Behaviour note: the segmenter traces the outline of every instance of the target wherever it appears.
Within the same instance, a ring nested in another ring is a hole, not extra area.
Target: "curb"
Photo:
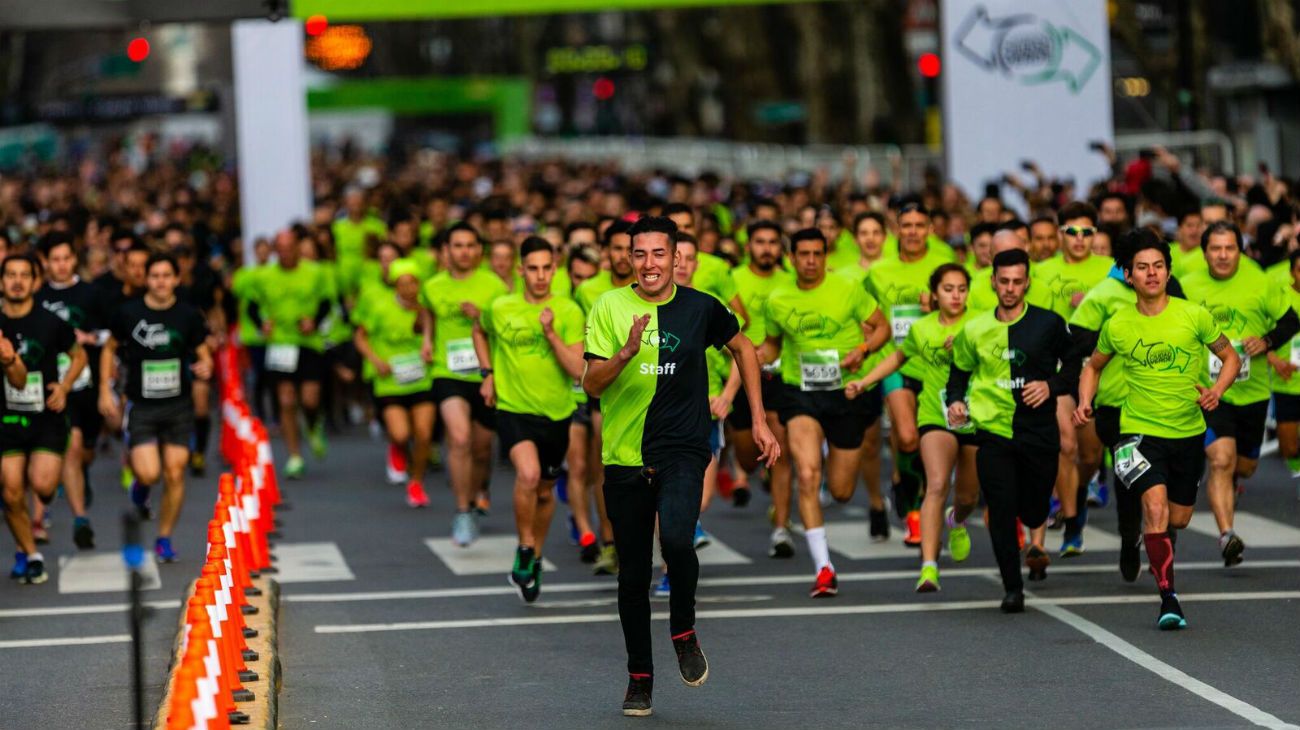
[[[258,636],[247,639],[248,648],[259,654],[258,661],[248,662],[249,668],[260,676],[257,681],[242,683],[255,694],[254,700],[238,704],[238,709],[249,716],[249,722],[239,727],[273,730],[278,729],[278,695],[282,683],[280,658],[278,652],[278,617],[280,602],[279,583],[265,576],[252,579],[253,585],[261,590],[261,596],[248,596],[249,604],[258,608],[258,613],[244,616],[247,627],[258,630]],[[181,640],[185,627],[185,611],[182,609],[168,670],[168,680],[165,692],[155,712],[151,727],[155,730],[166,730],[167,724],[166,712],[169,705],[175,679],[175,668],[179,666],[183,655]],[[195,580],[188,584],[181,602],[183,608],[195,589]]]

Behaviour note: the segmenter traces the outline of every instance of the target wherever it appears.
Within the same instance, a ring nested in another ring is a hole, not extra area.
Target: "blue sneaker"
[[[10,575],[10,578],[14,580],[23,580],[26,575],[28,560],[28,555],[24,552],[20,551],[15,553],[15,563]]]
[[[453,519],[452,530],[452,539],[454,544],[461,547],[466,547],[473,543],[478,537],[478,529],[474,514],[470,512],[458,512]]]
[[[1046,522],[1048,529],[1058,529],[1064,526],[1064,520],[1060,515],[1061,504],[1054,495],[1051,499],[1049,509],[1047,520]]]
[[[1104,483],[1100,483],[1098,487],[1098,497],[1100,501],[1100,507],[1106,507],[1109,502],[1109,486]]]
[[[1159,629],[1163,631],[1178,630],[1187,628],[1187,623],[1175,593],[1162,594],[1161,608],[1157,624]]]
[[[711,544],[711,536],[702,526],[701,522],[697,520],[693,541],[694,547],[697,551]]]
[[[164,537],[158,537],[155,542],[155,553],[158,561],[162,563],[170,563],[178,561],[178,557],[171,544],[170,538]]]
[[[564,504],[568,505],[567,482],[567,471],[562,470],[556,478],[555,483],[555,490],[558,501]]]
[[[567,518],[568,531],[570,544],[576,546],[580,544],[581,536],[574,517],[571,512]]]
[[[1084,551],[1082,534],[1071,537],[1067,535],[1063,540],[1060,550],[1060,557],[1065,558],[1070,558],[1080,556]]]
[[[670,596],[670,583],[668,574],[665,572],[658,583],[653,587],[653,596],[662,598]]]
[[[149,503],[150,487],[140,484],[137,480],[132,480],[129,490],[130,496],[130,500],[136,508],[140,519],[148,521],[151,517],[151,511]]]

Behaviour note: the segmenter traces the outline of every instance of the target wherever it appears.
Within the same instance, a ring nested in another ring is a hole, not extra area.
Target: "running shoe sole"
[[[1163,631],[1181,630],[1187,627],[1187,621],[1183,616],[1173,613],[1167,613],[1161,615],[1158,620],[1158,628]]]
[[[688,681],[683,675],[682,679],[683,683],[690,687],[700,687],[706,682],[709,676],[709,670],[707,662],[707,658],[705,658],[706,666],[704,672],[698,680],[694,682]]]
[[[795,551],[793,544],[789,542],[781,542],[770,546],[769,557],[775,559],[784,559],[793,558]]]
[[[647,717],[651,716],[653,712],[652,708],[637,709],[627,708],[623,708],[623,715],[627,717]]]
[[[934,593],[940,591],[940,587],[938,583],[927,579],[919,579],[915,589],[915,593]]]
[[[1046,579],[1046,572],[1051,563],[1050,556],[1044,551],[1043,551],[1034,556],[1026,556],[1025,563],[1029,570],[1029,580],[1034,581],[1041,581]]]
[[[1231,567],[1242,563],[1244,559],[1243,555],[1245,546],[1242,540],[1234,534],[1224,547],[1222,553],[1225,567]]]

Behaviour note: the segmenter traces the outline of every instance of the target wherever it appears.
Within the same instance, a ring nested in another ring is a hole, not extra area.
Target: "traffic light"
[[[127,56],[131,62],[142,63],[148,56],[150,52],[150,45],[146,38],[140,37],[136,37],[129,41],[127,48]]]

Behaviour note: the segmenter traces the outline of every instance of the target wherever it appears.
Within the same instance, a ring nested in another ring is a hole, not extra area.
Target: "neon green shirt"
[[[901,345],[901,349],[908,359],[907,364],[916,363],[914,371],[923,384],[917,406],[917,425],[948,428],[944,395],[953,358],[951,342],[974,313],[968,309],[956,322],[946,325],[942,324],[939,312],[933,312],[916,321]],[[962,428],[952,430],[960,432],[973,432],[974,426],[968,423]]]
[[[585,312],[590,313],[595,301],[603,294],[615,288],[610,272],[606,270],[602,270],[578,286],[573,298]]]
[[[323,351],[324,341],[319,329],[309,334],[300,333],[299,324],[302,319],[314,319],[322,302],[329,302],[333,296],[335,288],[328,271],[315,262],[303,260],[293,270],[287,270],[278,264],[272,264],[263,268],[255,278],[257,300],[262,319],[272,321],[271,332],[267,340],[269,344],[295,345],[319,352]]]
[[[847,278],[827,274],[822,283],[811,289],[802,289],[794,282],[774,288],[767,301],[765,314],[767,334],[782,339],[781,372],[783,381],[788,385],[807,391],[843,389],[848,380],[861,377],[861,368],[856,372],[842,372],[839,363],[849,352],[865,341],[861,326],[879,307],[875,298]]]
[[[929,279],[935,268],[951,260],[940,253],[938,247],[930,246],[923,257],[913,262],[905,262],[898,258],[882,259],[873,264],[867,275],[865,283],[866,289],[875,299],[884,311],[889,321],[895,345],[902,342],[913,323],[923,315],[921,307],[922,296],[929,292]]]
[[[1292,374],[1289,380],[1285,380],[1275,371],[1270,366],[1269,371],[1271,392],[1292,395],[1300,395],[1300,372]],[[1287,362],[1300,366],[1300,333],[1287,343],[1275,350],[1276,356]],[[1290,306],[1300,312],[1300,293],[1288,284],[1284,290]]]
[[[1181,280],[1190,274],[1200,271],[1205,271],[1208,267],[1203,251],[1198,245],[1185,252],[1178,243],[1173,243],[1170,247],[1172,264],[1171,272]]]
[[[1132,289],[1123,282],[1109,276],[1091,289],[1069,320],[1070,327],[1079,327],[1099,333],[1105,322],[1119,309],[1135,307],[1136,295]],[[1102,370],[1093,405],[1117,407],[1121,406],[1128,392],[1124,379],[1124,367],[1119,361],[1114,359]]]
[[[715,296],[726,306],[736,294],[736,286],[731,276],[731,269],[726,261],[714,255],[702,252],[698,252],[697,256],[698,268],[693,278],[693,287]]]
[[[1090,255],[1079,263],[1069,263],[1059,254],[1047,260],[1039,263],[1035,270],[1035,280],[1032,287],[1045,287],[1051,294],[1051,309],[1067,320],[1071,317],[1075,308],[1070,302],[1076,294],[1085,294],[1101,281],[1106,278],[1113,266],[1113,260],[1108,257]]]
[[[1274,283],[1257,267],[1252,269],[1242,265],[1232,277],[1223,280],[1215,279],[1207,269],[1189,274],[1181,283],[1188,300],[1201,304],[1213,315],[1216,324],[1242,357],[1242,369],[1234,383],[1223,396],[1223,401],[1235,405],[1244,405],[1267,400],[1269,396],[1269,369],[1265,353],[1248,359],[1245,355],[1242,340],[1247,337],[1260,337],[1268,333],[1291,307],[1285,290]],[[1203,384],[1208,386],[1217,375],[1219,367],[1218,357],[1209,357],[1207,367],[1201,372]]]
[[[968,299],[968,308],[981,312],[994,310],[998,304],[997,296],[992,284],[993,266],[980,270],[979,275],[972,275]],[[1031,262],[1029,269],[1030,286],[1025,296],[1026,303],[1045,309],[1053,309],[1053,296],[1050,288],[1036,283],[1039,277],[1038,272],[1040,264]]]
[[[265,343],[265,337],[248,314],[248,308],[257,289],[256,279],[260,271],[264,270],[264,265],[241,267],[234,272],[231,282],[231,290],[237,301],[238,331],[240,342],[246,346],[257,346]]]
[[[583,341],[584,317],[580,308],[569,298],[552,296],[540,303],[529,303],[522,293],[498,296],[485,311],[480,323],[489,337],[498,409],[513,413],[542,416],[555,422],[567,418],[574,412],[576,404],[572,392],[572,377],[565,371],[545,335],[540,320],[541,311],[550,308],[554,316],[553,328],[564,344],[571,345]]]
[[[1186,438],[1205,432],[1205,422],[1197,400],[1199,396],[1196,386],[1201,383],[1201,374],[1206,368],[1207,346],[1217,340],[1221,333],[1211,313],[1199,304],[1171,297],[1165,309],[1158,316],[1141,315],[1136,306],[1119,309],[1103,324],[1097,347],[1099,352],[1112,355],[1122,362],[1128,393],[1121,407],[1121,431],[1126,434],[1146,435],[1164,438]]]
[[[331,227],[346,293],[350,294],[354,291],[361,274],[360,267],[365,258],[367,237],[373,235],[383,240],[388,234],[387,226],[377,217],[368,214],[357,223],[346,217],[335,220]]]
[[[399,302],[395,294],[390,291],[387,296],[376,296],[368,303],[364,319],[357,323],[365,329],[367,339],[376,356],[388,363],[392,372],[384,377],[377,374],[371,365],[374,394],[380,397],[407,395],[427,391],[432,384],[432,371],[421,357],[422,335],[416,331],[419,315],[418,307],[408,309]]]
[[[461,306],[465,301],[473,304],[481,312],[486,311],[495,299],[508,293],[504,284],[493,272],[475,268],[463,278],[454,278],[449,271],[441,272],[425,283],[420,292],[421,304],[434,313],[433,358],[433,379],[446,378],[468,382],[481,382],[480,367],[473,345],[472,337],[473,321],[463,313]]]
[[[766,302],[772,291],[779,286],[793,283],[794,277],[780,268],[774,268],[770,275],[765,277],[754,273],[748,265],[735,268],[731,273],[735,288],[749,316],[749,326],[744,330],[746,335],[756,347],[762,344],[766,337],[766,327],[765,310]]]

